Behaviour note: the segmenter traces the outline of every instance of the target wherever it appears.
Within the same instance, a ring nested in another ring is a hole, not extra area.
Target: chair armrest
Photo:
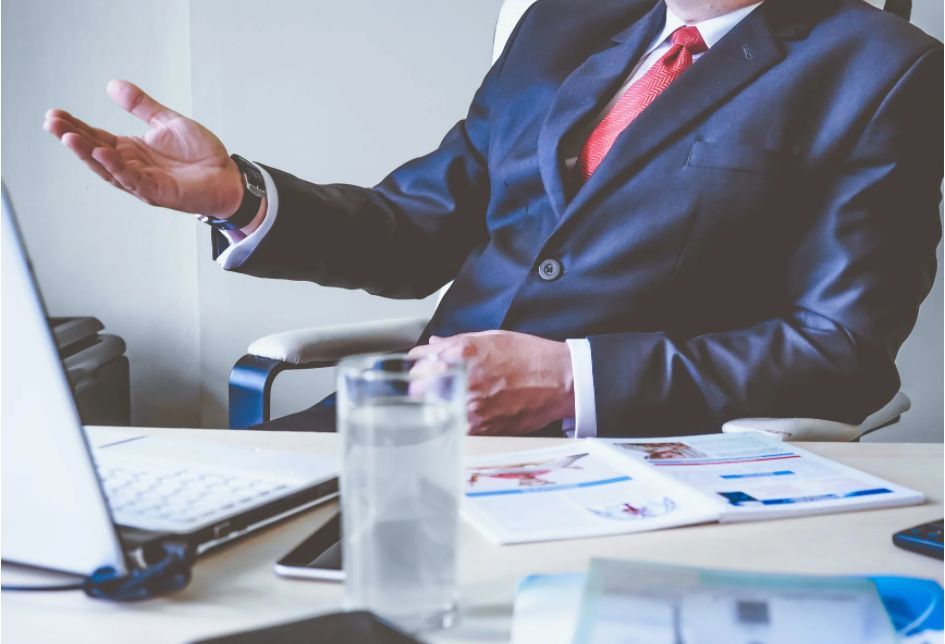
[[[335,362],[347,356],[361,353],[386,352],[409,349],[416,343],[430,318],[402,318],[302,329],[277,333],[260,338],[248,346],[248,354],[294,365]]]
[[[248,348],[248,352],[232,368],[229,384],[229,426],[234,429],[244,429],[270,420],[271,400],[271,387],[277,375],[286,370],[307,369],[332,366],[342,358],[360,353],[387,352],[409,349],[416,343],[429,320],[420,317],[392,319],[343,325],[328,326],[277,333],[256,340]]]
[[[911,402],[907,395],[900,391],[888,403],[868,417],[862,424],[856,425],[818,419],[800,418],[748,418],[729,421],[723,425],[722,431],[726,433],[761,432],[784,440],[797,441],[829,441],[846,442],[855,441],[864,435],[898,422],[900,416],[911,408]]]

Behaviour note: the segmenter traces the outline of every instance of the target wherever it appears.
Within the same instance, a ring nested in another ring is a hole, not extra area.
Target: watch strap
[[[239,155],[233,154],[230,158],[236,163],[244,182],[244,189],[242,201],[237,210],[229,218],[218,218],[206,216],[199,218],[212,227],[222,230],[234,230],[244,228],[252,222],[258,212],[262,199],[266,194],[264,178],[260,170],[252,163]]]

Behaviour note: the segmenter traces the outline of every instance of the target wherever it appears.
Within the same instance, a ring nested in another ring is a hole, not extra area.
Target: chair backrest
[[[524,13],[536,0],[504,0],[500,8],[494,35],[492,57],[493,64],[501,54],[512,32]]]
[[[884,10],[899,16],[907,21],[910,20],[912,8],[912,0],[886,0],[884,4]]]

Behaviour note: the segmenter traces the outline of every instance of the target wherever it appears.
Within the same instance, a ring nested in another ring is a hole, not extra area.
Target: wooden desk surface
[[[591,557],[609,557],[746,570],[825,574],[898,574],[943,579],[943,563],[895,548],[890,541],[894,531],[943,516],[943,448],[942,444],[815,443],[802,445],[811,451],[925,493],[929,502],[922,506],[742,524],[707,525],[626,536],[496,547],[466,523],[461,534],[461,625],[431,636],[436,642],[500,642],[509,640],[514,587],[518,579],[530,573],[583,571]],[[180,642],[290,620],[339,609],[342,588],[337,584],[277,578],[271,565],[336,511],[333,502],[245,539],[199,560],[191,586],[175,596],[132,605],[120,605],[87,599],[80,593],[2,593],[0,635],[6,644],[23,642],[122,643]],[[185,436],[194,441],[215,441],[329,454],[338,450],[337,436],[331,434],[240,432],[222,430],[136,429],[130,431]],[[469,438],[466,451],[471,454],[519,450],[555,444],[561,439],[523,438]],[[49,578],[4,565],[4,581],[27,583]]]

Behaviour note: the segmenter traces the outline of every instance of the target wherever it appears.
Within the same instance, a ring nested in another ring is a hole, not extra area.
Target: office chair
[[[277,375],[282,371],[330,367],[346,356],[362,353],[403,351],[413,347],[429,320],[429,316],[384,320],[295,330],[273,334],[258,339],[249,345],[247,352],[232,368],[229,384],[229,426],[234,429],[242,429],[270,420],[271,388]],[[900,391],[889,402],[859,425],[854,425],[817,419],[797,418],[786,419],[754,418],[729,421],[723,425],[722,432],[759,431],[788,440],[825,441],[855,441],[864,435],[895,423],[911,406],[909,398]],[[505,0],[500,9],[494,35],[492,61],[498,58],[519,19],[535,0]],[[911,11],[912,0],[887,0],[885,8],[908,21]],[[450,285],[446,284],[438,293],[438,303]]]

